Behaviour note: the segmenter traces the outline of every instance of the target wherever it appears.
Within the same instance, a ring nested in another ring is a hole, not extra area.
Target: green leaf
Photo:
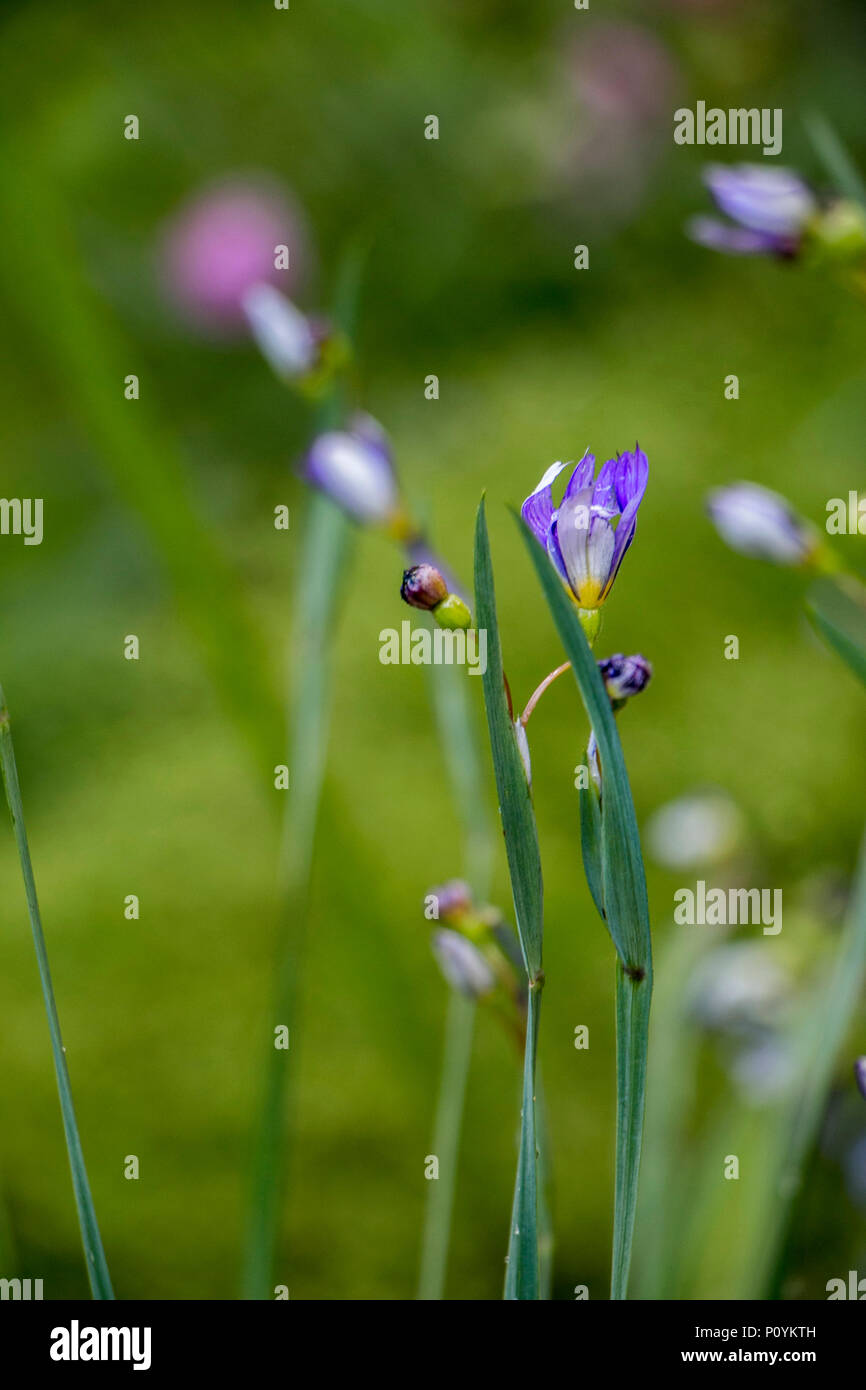
[[[538,1025],[542,980],[542,911],[543,889],[536,825],[528,782],[515,736],[507,701],[484,503],[482,499],[477,515],[475,549],[476,622],[487,635],[487,668],[483,676],[484,697],[517,926],[529,987],[519,1150],[512,1211],[504,1297],[508,1300],[536,1300],[540,1293],[538,1233],[537,1152],[535,1101],[535,1081]]]
[[[540,1002],[540,984],[530,986],[527,1004],[527,1027],[524,1063],[519,1150],[513,1202],[504,1294],[505,1301],[538,1300],[540,1296],[540,1271],[538,1241],[538,1196],[535,1080]]]
[[[520,518],[516,517],[539,578],[597,740],[602,776],[601,815],[601,891],[598,887],[598,826],[584,800],[581,825],[588,881],[597,906],[603,903],[606,922],[619,957],[616,990],[617,1044],[617,1110],[616,1165],[611,1299],[626,1298],[635,1217],[644,1115],[649,1014],[652,986],[652,959],[649,915],[644,868],[632,796],[612,707],[574,606],[551,562]]]
[[[843,142],[825,116],[818,112],[812,112],[805,120],[806,129],[813,146],[836,190],[848,198],[866,207],[866,183]]]
[[[551,563],[527,527],[517,518],[574,675],[598,743],[602,776],[602,894],[608,927],[623,965],[633,973],[649,973],[651,966],[650,924],[643,862],[631,791],[611,703],[578,618],[578,612]]]
[[[51,976],[24,820],[20,788],[9,716],[3,693],[0,688],[0,766],[17,846],[47,1019],[55,1070],[65,1137],[87,1271],[93,1299],[112,1300],[114,1296],[90,1189],[73,1103],[70,1081]]]
[[[807,597],[807,612],[813,624],[829,645],[849,667],[862,683],[866,684],[866,611],[861,590],[849,590],[824,577],[813,585]]]
[[[487,667],[482,680],[497,790],[513,896],[517,928],[528,977],[531,983],[540,974],[542,962],[542,877],[536,826],[530,791],[508,707],[496,610],[494,586],[483,500],[478,509],[476,529],[475,563],[476,618],[479,629],[487,632]]]
[[[581,834],[581,844],[585,875],[596,908],[603,921],[605,917],[602,884],[602,826],[600,802],[594,786],[579,788],[579,807]]]

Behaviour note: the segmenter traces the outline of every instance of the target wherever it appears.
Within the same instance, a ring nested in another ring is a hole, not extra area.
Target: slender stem
[[[331,636],[348,566],[349,522],[330,500],[318,494],[311,499],[300,566],[288,684],[287,713],[291,787],[283,820],[279,867],[280,915],[272,1006],[267,1037],[268,1052],[254,1146],[250,1205],[242,1270],[242,1293],[247,1300],[271,1297],[287,1145],[298,1071],[300,1032],[297,1025],[306,947],[310,871],[326,758],[330,705]],[[334,320],[348,335],[352,332],[363,253],[350,247],[338,276]],[[338,378],[318,408],[315,432],[337,427],[343,407],[344,383]],[[276,1048],[274,1027],[289,1028],[289,1049]]]
[[[539,1017],[543,979],[539,978],[530,984],[527,1005],[527,1021],[519,1149],[513,1201],[504,1295],[505,1300],[539,1300],[540,1294],[538,1230],[537,1151],[535,1082]]]
[[[435,1118],[432,1153],[438,1158],[438,1179],[430,1181],[426,1210],[417,1300],[439,1300],[443,1297],[447,1268],[458,1157],[466,1087],[471,1056],[476,1006],[474,1000],[456,991],[450,991],[440,1091]]]
[[[562,664],[547,676],[543,680],[532,694],[523,713],[519,719],[525,728],[536,705],[547,688],[562,674],[571,668],[571,661]]]
[[[0,687],[0,764],[17,846],[47,1018],[72,1181],[91,1291],[94,1299],[111,1300],[114,1296],[91,1194],[74,1109],[68,1071],[46,948],[24,820],[20,789],[9,716],[3,693]]]
[[[645,972],[629,973],[617,959],[616,969],[617,1083],[616,1155],[615,1198],[611,1284],[611,1300],[624,1300],[627,1295],[635,1217],[644,1119],[649,1016],[652,987],[651,968]]]

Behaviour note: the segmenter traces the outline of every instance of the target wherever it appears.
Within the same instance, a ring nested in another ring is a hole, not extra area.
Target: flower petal
[[[552,497],[552,482],[567,465],[562,462],[556,462],[547,469],[533,492],[526,498],[521,507],[521,515],[541,545],[546,546],[551,522],[554,516],[554,509]]]

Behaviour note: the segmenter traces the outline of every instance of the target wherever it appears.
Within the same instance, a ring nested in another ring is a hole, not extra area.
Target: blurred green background
[[[231,569],[223,587],[260,628],[269,685],[282,681],[307,498],[292,469],[310,428],[306,407],[277,384],[248,343],[210,343],[181,326],[160,292],[154,257],[165,218],[210,178],[259,169],[281,178],[305,209],[317,265],[296,297],[309,310],[328,303],[338,257],[355,234],[370,242],[357,339],[359,399],[392,433],[401,478],[456,572],[469,577],[475,505],[486,488],[506,667],[519,704],[562,656],[506,504],[519,503],[551,461],[642,445],[651,465],[637,536],[608,607],[599,653],[641,651],[655,664],[653,685],[620,721],[639,818],[697,785],[719,785],[742,806],[757,883],[784,889],[786,945],[807,983],[811,961],[831,952],[839,915],[826,886],[851,876],[862,822],[862,693],[803,620],[800,578],[727,552],[702,514],[707,487],[745,476],[780,490],[820,525],[826,502],[861,483],[866,411],[866,312],[846,289],[792,266],[724,259],[687,242],[682,223],[705,206],[701,150],[673,146],[673,110],[685,103],[783,107],[784,163],[822,181],[802,117],[821,109],[865,165],[861,104],[866,16],[856,0],[821,6],[784,0],[601,4],[579,13],[565,1],[352,0],[291,6],[158,3],[3,6],[5,185],[0,222],[5,496],[45,498],[43,546],[2,537],[2,680],[12,714],[30,836],[85,1153],[116,1291],[123,1298],[236,1298],[248,1168],[278,912],[273,757],[253,757],[220,701],[140,503],[150,479],[179,477]],[[278,1275],[296,1298],[408,1298],[414,1294],[446,1000],[421,909],[428,887],[461,871],[460,834],[431,720],[424,670],[379,665],[379,629],[400,624],[400,557],[381,536],[362,535],[343,580],[331,746],[314,870],[309,968],[303,1010],[297,1160],[284,1216]],[[587,735],[574,684],[559,682],[533,716],[530,739],[546,891],[546,989],[540,1048],[553,1138],[557,1297],[606,1297],[611,1219],[614,1102],[613,957],[582,880],[573,772]],[[0,1188],[6,1228],[2,1274],[45,1278],[45,1297],[85,1296],[86,1289],[41,1000],[11,831],[0,833]],[[519,1075],[512,1040],[480,1010],[456,1200],[449,1297],[500,1297],[515,1155]],[[826,1279],[866,1265],[866,1216],[835,1142],[819,1146],[798,1200],[779,1293],[823,1298]],[[713,1188],[715,1242],[693,1295],[735,1296],[745,1197],[721,1179]],[[708,1049],[680,1162],[698,1149],[713,1107],[745,1107]],[[675,888],[695,880],[647,863],[661,984]],[[850,1059],[866,1046],[862,1022],[838,1066],[848,1152],[866,1129],[866,1106],[851,1099]],[[233,650],[228,624],[224,660],[245,696],[248,654]],[[511,906],[500,841],[492,901]],[[122,377],[140,375],[142,401],[122,402]],[[863,539],[840,538],[849,562],[863,565]],[[273,507],[291,505],[292,530],[274,531]],[[140,636],[141,661],[121,659],[125,634]],[[590,270],[573,269],[574,244],[590,245]],[[141,895],[141,920],[123,918],[126,894]],[[139,142],[121,137],[127,113],[140,116]],[[440,116],[439,142],[422,139],[427,114]],[[125,1155],[140,1157],[140,1181],[123,1179]],[[740,661],[722,659],[729,633],[740,636]],[[740,400],[723,399],[726,374],[739,375]],[[424,400],[427,374],[440,376],[440,400]],[[590,1051],[572,1046],[579,1023],[590,1026]],[[211,589],[192,549],[191,581]]]

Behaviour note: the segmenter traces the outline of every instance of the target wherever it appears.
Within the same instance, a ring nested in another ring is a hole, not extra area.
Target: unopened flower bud
[[[358,523],[370,525],[386,525],[399,509],[399,499],[390,448],[386,437],[379,427],[366,416],[352,421],[349,430],[328,431],[315,439],[307,455],[303,470],[308,481],[325,493]]]
[[[621,701],[641,693],[647,685],[652,675],[652,666],[643,656],[637,654],[629,656],[617,654],[597,663],[608,694],[612,701]]]
[[[285,380],[294,380],[312,369],[317,359],[317,343],[315,330],[309,319],[284,295],[270,284],[256,283],[246,291],[242,299],[243,310],[253,337],[262,354],[277,376]]]
[[[856,1083],[865,1100],[866,1098],[866,1056],[861,1056],[855,1061],[854,1070]]]
[[[455,593],[450,593],[432,610],[434,618],[440,627],[447,629],[453,629],[466,630],[472,626],[472,617],[469,609],[463,599]]]
[[[474,999],[490,993],[495,985],[495,977],[489,965],[475,946],[458,932],[446,928],[435,932],[432,941],[432,949],[443,976],[453,988]]]
[[[432,564],[422,563],[405,570],[401,587],[401,597],[408,605],[431,612],[444,600],[448,597],[448,589],[444,578],[439,570]]]
[[[793,566],[803,565],[812,560],[818,547],[818,539],[814,528],[796,513],[784,497],[757,484],[741,482],[711,491],[707,503],[708,513],[721,537],[731,548],[744,554],[778,564]]]

